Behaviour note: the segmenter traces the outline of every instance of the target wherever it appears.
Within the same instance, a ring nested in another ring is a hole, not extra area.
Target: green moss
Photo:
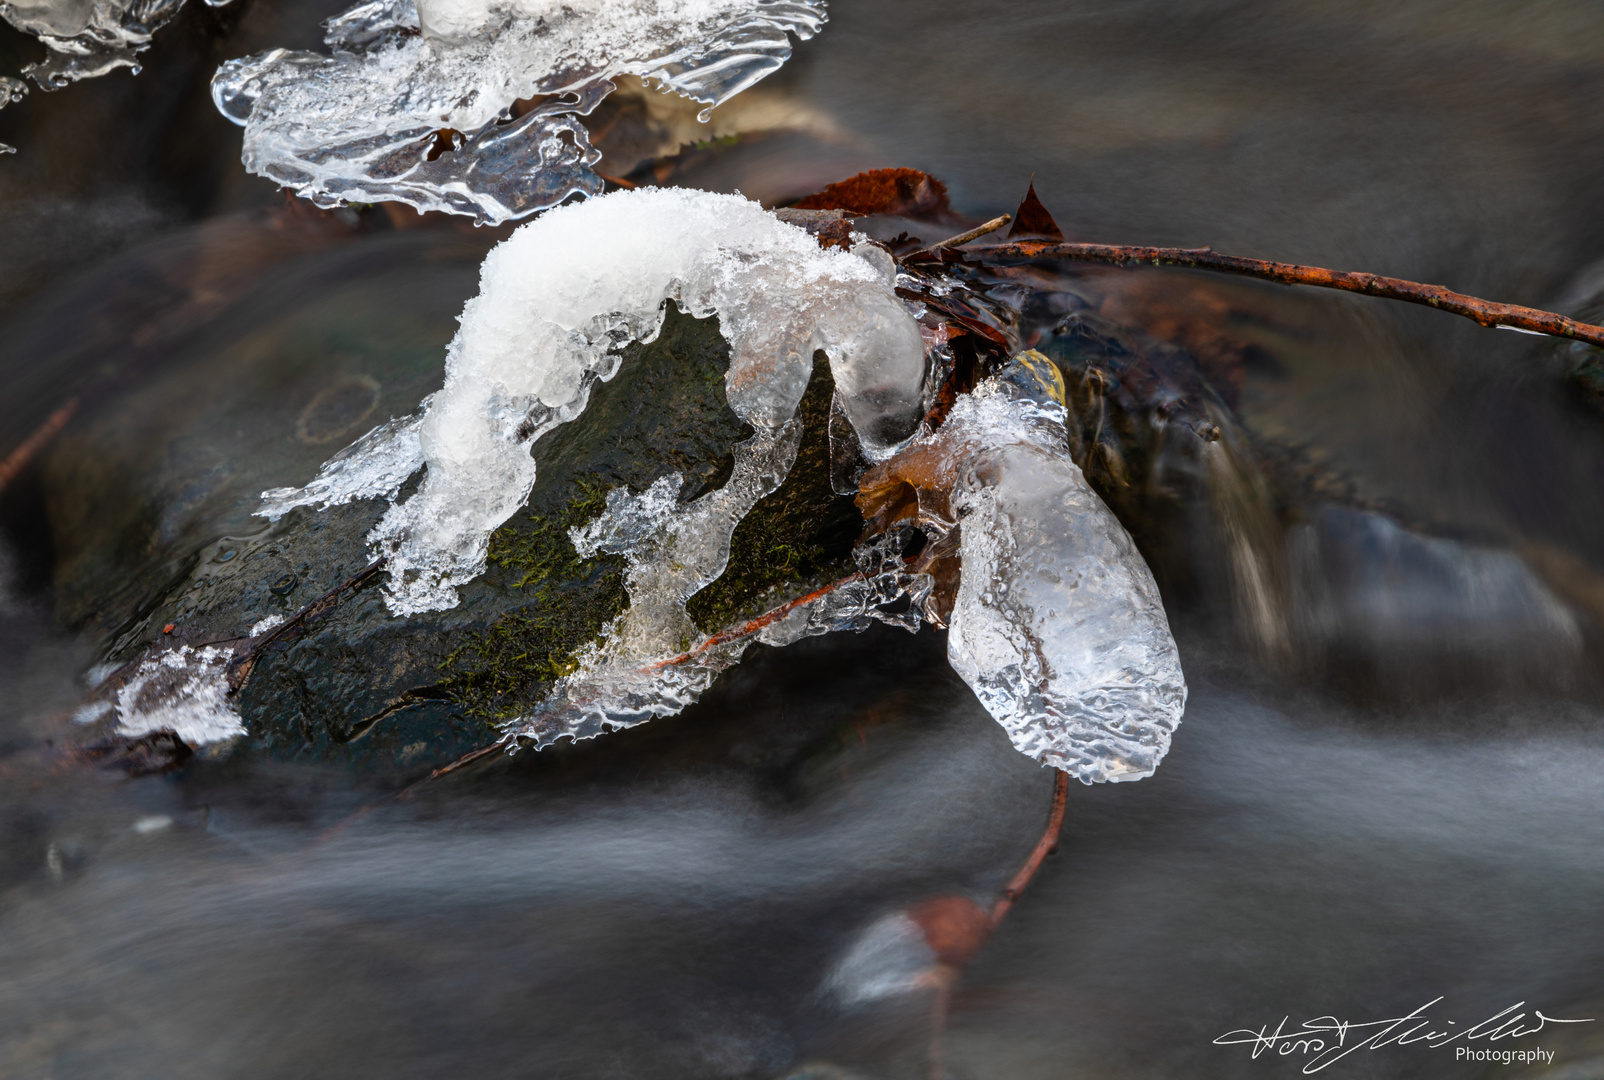
[[[498,531],[492,538],[488,562],[519,575],[511,587],[527,592],[527,603],[504,615],[457,647],[440,666],[448,673],[439,686],[470,715],[493,722],[506,719],[530,708],[543,697],[548,683],[574,669],[578,651],[594,640],[627,603],[621,556],[580,559],[568,537],[568,530],[593,520],[604,508],[607,485],[593,475],[570,480],[568,501],[557,512],[532,519],[528,529]]]

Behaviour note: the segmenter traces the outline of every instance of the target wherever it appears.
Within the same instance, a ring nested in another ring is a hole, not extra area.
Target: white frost
[[[422,0],[369,0],[327,23],[332,56],[279,49],[223,64],[213,82],[213,98],[222,113],[245,127],[243,160],[247,168],[328,207],[346,201],[399,201],[418,208],[473,215],[482,222],[502,222],[557,204],[573,193],[597,194],[603,184],[590,167],[599,159],[577,117],[587,114],[613,89],[612,78],[633,73],[712,108],[780,67],[791,55],[790,33],[805,41],[820,29],[825,18],[823,0]],[[510,120],[513,103],[545,95],[556,96]]]
[[[208,646],[197,649],[182,646],[147,657],[117,692],[118,733],[135,738],[161,731],[171,732],[191,747],[227,740],[246,733],[243,724],[228,699],[227,665],[235,655],[232,650]]]
[[[974,448],[952,495],[960,526],[961,580],[949,630],[949,660],[1022,753],[1088,783],[1139,779],[1153,774],[1185,709],[1186,690],[1178,655],[1153,576],[1126,531],[1085,480],[1065,445],[1063,405],[1021,389],[1030,380],[997,376],[957,402],[942,428],[928,439]]]
[[[820,249],[814,239],[742,197],[685,190],[644,190],[619,193],[556,209],[521,228],[486,257],[479,295],[468,302],[448,353],[445,386],[425,403],[421,420],[387,424],[332,460],[305,490],[267,492],[263,514],[274,518],[296,504],[332,505],[356,498],[394,494],[414,460],[428,467],[414,495],[394,505],[368,538],[390,572],[386,602],[396,615],[454,607],[457,587],[483,573],[489,535],[525,503],[537,472],[530,445],[551,429],[581,415],[593,384],[617,374],[622,345],[655,337],[668,299],[699,318],[717,314],[732,355],[725,389],[731,409],[758,431],[744,451],[754,477],[699,500],[734,518],[717,526],[674,527],[682,538],[706,538],[696,566],[673,584],[642,586],[669,595],[720,573],[728,556],[728,534],[760,488],[785,478],[796,450],[787,429],[810,377],[814,351],[824,349],[848,417],[870,457],[887,454],[917,421],[925,363],[922,338],[880,263],[847,252]],[[634,519],[648,523],[655,530],[654,515],[636,507]]]
[[[249,636],[255,638],[271,631],[287,621],[286,616],[279,614],[273,614],[265,617],[252,625],[249,631]]]

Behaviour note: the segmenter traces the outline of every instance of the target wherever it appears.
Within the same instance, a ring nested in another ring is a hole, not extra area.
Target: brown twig
[[[1012,219],[1012,215],[1004,214],[975,228],[971,229],[929,246],[925,251],[930,252],[938,250],[960,246],[996,230],[1009,223]]]
[[[694,648],[677,656],[654,663],[642,670],[649,672],[687,663],[714,647],[752,635],[784,617],[797,608],[820,598],[848,584],[862,579],[862,573],[854,573],[775,608],[737,627],[714,634]]]
[[[36,454],[54,438],[65,427],[79,407],[80,398],[74,397],[57,409],[30,435],[0,462],[0,491],[4,490],[24,469]]]
[[[470,752],[444,766],[434,769],[430,773],[404,788],[393,797],[398,800],[409,798],[415,789],[428,782],[455,771],[487,756],[505,750],[505,743],[498,741]]]
[[[953,990],[963,968],[992,935],[1058,843],[1066,811],[1068,773],[1056,769],[1052,803],[1047,825],[1029,857],[1004,889],[988,914],[968,899],[943,898],[927,902],[911,910],[910,915],[925,932],[926,941],[938,956],[928,984],[936,991],[931,1010],[928,1080],[945,1080],[944,1043]]]
[[[1464,317],[1487,327],[1501,327],[1536,334],[1573,339],[1604,348],[1604,327],[1582,323],[1556,313],[1517,305],[1503,304],[1452,291],[1440,286],[1360,272],[1337,271],[1313,266],[1269,261],[1216,253],[1210,248],[1171,248],[1140,246],[1022,241],[971,249],[969,253],[990,260],[1026,260],[1049,259],[1106,263],[1121,266],[1143,263],[1230,273],[1288,284],[1329,288],[1424,305]]]
[[[321,616],[337,604],[342,594],[357,587],[381,570],[385,563],[381,557],[304,607],[292,617],[252,644],[249,648],[231,661],[228,666],[229,694],[237,693],[248,679],[261,653],[272,644],[303,626],[307,621]]]
[[[991,919],[994,926],[1000,923],[1036,874],[1045,858],[1057,846],[1065,815],[1068,785],[1068,773],[1057,769],[1051,810],[1047,825],[1033,852],[1004,890],[992,908]]]

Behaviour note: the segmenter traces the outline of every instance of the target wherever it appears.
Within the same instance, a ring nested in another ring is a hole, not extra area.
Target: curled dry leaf
[[[796,210],[844,210],[860,215],[881,215],[949,221],[958,219],[951,209],[945,185],[940,181],[918,170],[906,168],[868,170],[828,186],[822,191],[799,200],[792,205]]]

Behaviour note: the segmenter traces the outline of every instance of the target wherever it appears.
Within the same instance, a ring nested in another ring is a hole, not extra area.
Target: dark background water
[[[34,1077],[784,1076],[819,1062],[815,1075],[920,1076],[927,1048],[928,995],[845,1009],[823,989],[830,967],[875,918],[937,894],[994,895],[1036,840],[1052,782],[1018,754],[945,665],[939,637],[878,630],[756,655],[683,717],[433,787],[336,828],[386,790],[378,779],[297,761],[222,763],[140,780],[54,758],[97,644],[63,625],[52,574],[74,537],[55,532],[38,478],[0,499],[12,571],[0,623],[0,1074]],[[1604,738],[1593,680],[1597,576],[1604,568],[1604,421],[1565,387],[1566,349],[1398,305],[1237,285],[1305,335],[1277,370],[1247,373],[1239,410],[1249,429],[1310,455],[1435,532],[1507,550],[1562,552],[1587,649],[1462,687],[1418,692],[1411,652],[1366,685],[1278,673],[1257,663],[1208,605],[1174,613],[1192,700],[1170,756],[1150,781],[1071,792],[1065,842],[955,991],[946,1052],[955,1076],[1294,1076],[1297,1062],[1211,1043],[1227,1030],[1319,1015],[1373,1021],[1443,998],[1433,1015],[1465,1025],[1522,1000],[1554,1017],[1604,1016]],[[780,128],[689,159],[679,181],[783,200],[872,165],[914,165],[946,179],[958,209],[977,217],[1013,208],[1029,176],[1068,232],[1082,239],[1180,244],[1406,276],[1516,303],[1576,304],[1604,250],[1604,13],[1595,4],[839,3],[826,30],[746,100],[753,126]],[[218,60],[275,45],[312,45],[328,6],[241,0],[217,12],[195,3],[157,36],[144,68],[28,99],[0,115],[0,247],[4,449],[112,364],[101,409],[156,383],[180,343],[250,325],[250,304],[306,302],[262,283],[300,280],[394,234],[374,224],[263,228],[257,215],[281,197],[238,167],[238,131],[212,112],[204,85]],[[1418,1045],[1356,1054],[1330,1075],[1469,1077],[1488,1069]],[[1604,1077],[1604,1035],[1580,1024],[1513,1043],[1559,1050],[1551,1076]],[[1433,640],[1454,641],[1453,606],[1402,593]],[[473,292],[472,274],[428,278],[447,312]],[[11,73],[37,46],[6,31],[0,69]],[[304,481],[287,449],[282,483]]]

